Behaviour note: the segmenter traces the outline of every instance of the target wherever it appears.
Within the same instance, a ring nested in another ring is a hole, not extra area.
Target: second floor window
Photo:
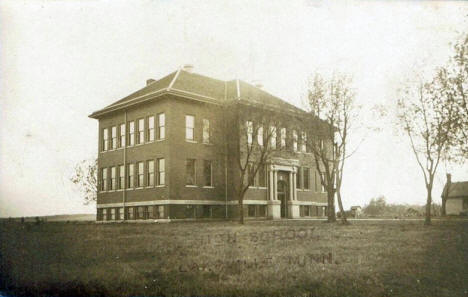
[[[298,138],[297,131],[295,130],[291,131],[293,132],[293,151],[296,152],[298,147]]]
[[[137,143],[139,144],[143,144],[144,142],[144,119],[139,119],[138,122],[138,134]]]
[[[129,146],[133,146],[134,144],[134,139],[135,127],[135,123],[134,121],[130,121],[128,125],[128,144]]]
[[[160,113],[158,116],[158,139],[165,139],[165,115],[164,113]]]
[[[110,190],[115,190],[116,188],[116,167],[111,167],[111,175],[110,186]]]
[[[128,164],[127,169],[127,188],[133,188],[134,186],[134,164]]]
[[[109,132],[107,128],[104,128],[103,131],[103,136],[102,140],[103,138],[102,145],[102,151],[106,151],[108,150],[109,138],[109,134],[108,134]]]
[[[264,141],[263,134],[263,126],[259,126],[257,130],[257,141],[260,146],[263,146],[264,142],[262,141]]]
[[[107,189],[107,168],[102,168],[101,171],[101,191],[106,191]]]
[[[286,128],[281,128],[280,133],[280,145],[283,150],[286,146]]]
[[[265,166],[260,166],[260,168],[258,170],[258,186],[261,187],[266,187],[266,173]]]
[[[270,145],[272,149],[276,149],[276,127],[272,126],[270,126]]]
[[[303,189],[308,190],[310,189],[310,182],[309,184],[310,176],[310,172],[309,168],[304,167],[302,173],[303,185]]]
[[[125,124],[121,124],[120,127],[120,138],[119,147],[124,147],[125,145],[126,134],[125,132],[126,128],[125,130]]]
[[[147,160],[147,186],[154,186],[154,162],[153,160],[149,160],[148,162]]]
[[[301,188],[301,182],[302,172],[302,168],[300,167],[299,166],[297,170],[296,181],[296,188],[299,189]]]
[[[138,175],[137,182],[137,187],[143,187],[144,185],[144,163],[142,162],[137,162]]]
[[[302,132],[301,137],[301,151],[303,152],[307,152],[307,134],[306,132]]]
[[[210,121],[207,119],[203,119],[203,143],[210,143]]]
[[[247,138],[247,142],[249,145],[252,144],[253,138],[252,140],[253,134],[253,122],[251,121],[246,121],[246,128]]]
[[[119,168],[119,186],[118,184],[119,189],[123,189],[125,185],[125,176],[124,165],[120,165]]]
[[[117,147],[117,127],[115,126],[114,125],[111,129],[111,145],[112,145],[111,149],[116,149]]]
[[[194,120],[195,122],[194,116],[188,115],[186,115],[185,118],[185,122],[186,130],[185,134],[186,140],[194,140]]]
[[[155,137],[154,124],[154,116],[150,116],[149,118],[148,116],[147,132],[147,140],[150,141],[154,141]]]
[[[205,160],[204,163],[204,174],[205,182],[204,186],[208,186],[210,187],[213,185],[212,180],[212,161],[208,160]]]
[[[195,159],[187,159],[186,162],[186,185],[195,185]]]
[[[165,185],[165,159],[163,158],[159,158],[158,161],[158,185]]]

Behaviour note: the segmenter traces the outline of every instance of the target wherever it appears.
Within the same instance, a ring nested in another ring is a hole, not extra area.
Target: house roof
[[[90,118],[98,118],[103,115],[144,101],[151,100],[166,94],[171,94],[208,102],[220,104],[229,100],[238,100],[242,102],[267,105],[294,112],[305,113],[305,111],[259,88],[241,80],[223,81],[199,74],[179,69],[160,79],[152,82],[139,90],[91,114]]]
[[[468,197],[468,181],[464,181],[466,182],[455,182],[450,184],[450,186],[448,194],[448,198],[455,198],[464,197]]]

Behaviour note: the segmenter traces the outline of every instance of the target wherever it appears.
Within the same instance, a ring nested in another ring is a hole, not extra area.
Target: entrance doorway
[[[281,203],[281,209],[280,214],[281,212],[281,218],[286,218],[287,216],[287,210],[288,190],[288,186],[285,180],[279,180],[277,183],[277,198]]]

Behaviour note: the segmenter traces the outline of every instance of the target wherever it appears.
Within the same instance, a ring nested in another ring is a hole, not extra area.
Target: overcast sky
[[[319,1],[164,1],[16,1],[3,1],[0,5],[0,217],[94,212],[95,206],[83,206],[83,199],[69,180],[76,162],[97,157],[97,121],[87,117],[90,113],[115,101],[144,86],[147,78],[158,79],[186,63],[193,64],[197,73],[223,79],[262,80],[265,90],[299,106],[304,95],[305,82],[309,73],[338,71],[353,75],[358,101],[366,108],[380,103],[390,108],[397,102],[396,90],[415,70],[428,71],[446,62],[451,53],[450,45],[468,26],[468,2],[388,1],[327,3]],[[405,138],[396,134],[391,117],[375,121],[384,129],[369,134],[357,152],[347,163],[343,188],[345,208],[356,204],[363,205],[373,197],[384,195],[389,202],[424,204],[425,192],[423,178]],[[454,180],[468,180],[468,169],[467,165],[450,168]],[[434,194],[438,203],[446,169],[442,166],[434,188]]]

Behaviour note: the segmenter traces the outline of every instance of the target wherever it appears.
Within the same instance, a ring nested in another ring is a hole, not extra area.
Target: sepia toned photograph
[[[468,297],[468,1],[350,1],[300,0],[219,1],[147,0],[5,0],[0,3],[0,297],[33,296],[219,296],[382,297],[401,296]]]

